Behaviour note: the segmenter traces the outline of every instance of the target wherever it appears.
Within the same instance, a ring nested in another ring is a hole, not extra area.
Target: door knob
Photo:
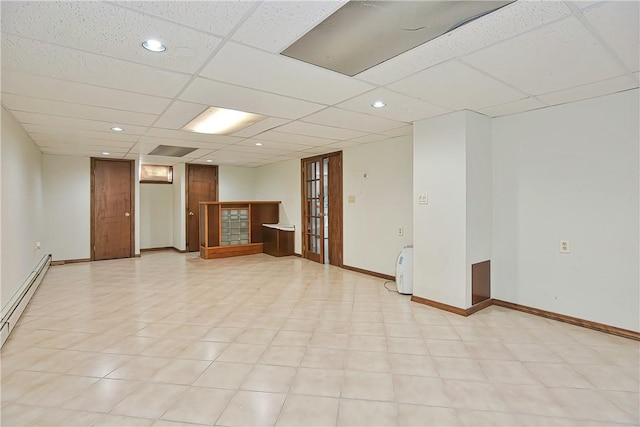
[[[189,216],[194,216],[194,213],[193,212],[189,212]]]
[[[125,217],[129,217],[130,215],[130,213],[129,212],[125,212],[124,216],[125,214]]]

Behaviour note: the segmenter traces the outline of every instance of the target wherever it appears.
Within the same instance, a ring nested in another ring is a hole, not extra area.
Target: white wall
[[[396,260],[401,248],[413,243],[413,222],[412,199],[413,173],[412,162],[413,146],[411,135],[357,146],[343,150],[343,219],[344,223],[343,236],[344,255],[343,260],[345,265],[394,276]],[[398,236],[398,227],[403,227],[403,236]],[[349,203],[349,196],[355,196],[355,202]]]
[[[413,263],[414,287],[414,295],[458,307],[465,307],[467,299],[466,270],[466,141],[466,112],[458,112],[414,123],[413,168],[413,189],[414,259]],[[425,205],[417,205],[419,194],[426,194],[429,202]]]
[[[47,250],[51,252],[53,260],[70,260],[89,259],[91,255],[90,250],[90,158],[81,157],[50,155],[43,155],[43,195],[45,234],[45,239],[47,243]]]
[[[255,195],[255,200],[278,200],[282,202],[280,208],[280,223],[287,224],[291,224],[295,226],[295,252],[301,255],[301,213],[300,162],[299,158],[285,161],[260,167],[254,169]]]
[[[467,292],[466,307],[470,307],[472,303],[471,266],[476,263],[491,260],[492,256],[492,206],[493,202],[492,193],[492,120],[488,117],[474,112],[466,111],[466,234],[466,286]]]
[[[173,203],[172,208],[172,213],[173,223],[172,228],[173,232],[172,241],[173,247],[179,250],[186,250],[186,218],[185,181],[185,164],[177,164],[173,166],[173,182],[172,189],[173,193],[172,198]]]
[[[252,168],[248,168],[228,166],[218,166],[218,201],[242,201],[259,200],[255,198],[255,170]]]
[[[140,183],[140,245],[141,249],[173,247],[173,212],[174,208],[173,203],[173,184],[148,184]]]
[[[494,219],[494,257],[492,276],[492,291],[496,298],[606,324],[638,331],[640,319],[639,304],[639,126],[638,89],[594,99],[493,119]],[[565,239],[570,242],[571,254],[559,254],[559,241]]]
[[[0,298],[3,307],[20,288],[38,263],[49,250],[48,243],[45,239],[43,228],[42,154],[32,140],[9,112],[2,108],[1,115],[1,157],[0,161],[1,187],[1,248]],[[42,250],[35,250],[35,242],[41,242]]]

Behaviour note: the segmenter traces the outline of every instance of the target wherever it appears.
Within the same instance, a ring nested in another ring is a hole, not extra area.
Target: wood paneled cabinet
[[[279,223],[279,201],[242,201],[240,202],[203,202],[199,203],[200,213],[200,224],[199,229],[200,239],[200,256],[205,259],[219,258],[244,255],[254,254],[263,252],[263,246],[262,223]]]

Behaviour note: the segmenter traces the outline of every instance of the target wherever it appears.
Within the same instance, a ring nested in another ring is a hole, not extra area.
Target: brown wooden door
[[[217,173],[217,166],[206,165],[186,164],[187,183],[186,190],[186,212],[187,240],[186,245],[189,252],[199,251],[200,247],[199,234],[199,219],[200,215],[199,203],[209,201],[217,201],[218,192]]]
[[[99,260],[130,257],[134,255],[134,243],[133,180],[134,162],[126,160],[109,160],[92,158],[92,207],[91,211],[92,221],[91,230],[92,250],[92,260]]]
[[[342,153],[338,152],[302,160],[302,214],[303,226],[302,247],[303,257],[318,262],[342,266]]]

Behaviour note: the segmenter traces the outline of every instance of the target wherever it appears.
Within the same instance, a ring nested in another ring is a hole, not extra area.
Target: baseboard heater
[[[51,263],[52,258],[51,254],[46,254],[31,273],[15,295],[11,299],[2,309],[1,327],[0,334],[0,348],[2,347],[12,331],[15,327],[16,323],[43,279]]]

